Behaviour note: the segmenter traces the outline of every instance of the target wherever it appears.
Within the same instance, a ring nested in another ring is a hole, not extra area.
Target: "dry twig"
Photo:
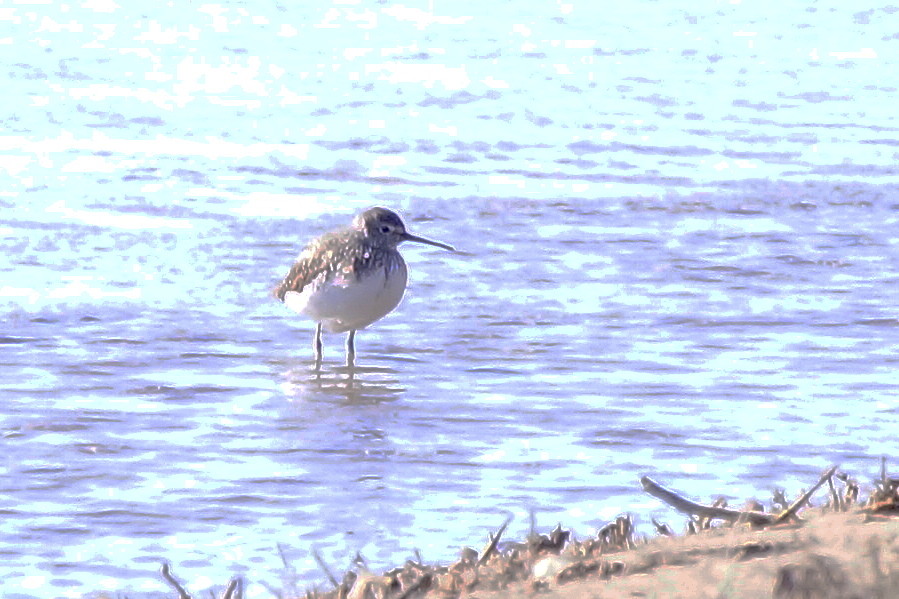
[[[335,588],[339,588],[340,585],[336,578],[332,573],[320,555],[317,549],[313,549],[312,554],[316,562],[326,575],[331,583]]]
[[[831,494],[833,503],[833,507],[835,511],[842,512],[844,509],[843,501],[840,495],[837,491],[833,482],[832,477],[829,477],[827,480]]]
[[[674,492],[664,488],[648,477],[644,476],[639,480],[646,492],[670,505],[679,511],[705,519],[722,519],[732,523],[742,520],[748,521],[754,525],[759,526],[769,525],[775,522],[775,516],[761,512],[735,510],[726,508],[702,505],[686,499]]]
[[[160,572],[162,576],[178,593],[179,597],[178,599],[192,599],[190,595],[187,592],[174,577],[171,573],[169,562],[164,562],[161,567]]]
[[[222,596],[222,599],[242,599],[243,594],[242,591],[242,580],[239,576],[231,579],[228,586]]]
[[[776,517],[775,523],[781,523],[793,518],[798,510],[803,506],[814,493],[820,487],[833,476],[837,469],[837,466],[832,466],[822,475],[818,482],[807,491],[788,508]]]
[[[478,567],[485,564],[489,558],[496,549],[498,543],[501,537],[511,520],[509,516],[503,524],[495,534],[489,532],[489,540],[488,544],[483,551],[480,558],[477,562]]]

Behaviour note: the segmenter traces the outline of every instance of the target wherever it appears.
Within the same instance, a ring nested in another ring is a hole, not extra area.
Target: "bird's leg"
[[[322,356],[323,348],[321,336],[322,336],[322,324],[318,322],[316,329],[313,345],[315,366],[316,371],[320,369],[322,361]]]
[[[354,368],[355,356],[354,337],[357,330],[350,330],[347,338],[346,345],[346,364],[348,368]]]

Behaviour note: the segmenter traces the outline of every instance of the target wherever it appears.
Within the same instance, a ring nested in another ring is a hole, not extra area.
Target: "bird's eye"
[[[383,225],[380,227],[380,231],[385,234],[391,232],[391,227],[388,225]]]

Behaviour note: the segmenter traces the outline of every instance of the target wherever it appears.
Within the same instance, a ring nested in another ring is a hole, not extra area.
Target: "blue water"
[[[137,9],[108,1],[0,6],[0,62],[6,100],[0,132],[0,373],[0,578],[4,598],[95,596],[103,592],[150,599],[172,595],[156,571],[164,559],[196,597],[243,575],[250,598],[326,585],[311,550],[341,572],[359,550],[374,570],[390,568],[420,551],[426,562],[449,561],[512,515],[511,538],[526,535],[532,509],[541,528],[561,522],[583,537],[622,511],[678,523],[681,518],[641,492],[638,477],[646,474],[701,501],[722,494],[738,504],[753,496],[766,502],[774,485],[796,494],[834,462],[864,483],[878,472],[880,455],[897,456],[899,321],[895,291],[899,282],[899,123],[896,116],[899,10],[888,4],[813,3],[551,3],[146,3]],[[410,289],[398,311],[357,335],[358,369],[351,383],[343,365],[343,336],[326,336],[324,373],[317,379],[311,369],[312,324],[291,313],[269,295],[305,243],[375,203],[399,210],[412,232],[457,246],[456,255],[424,246],[402,247],[411,271]]]

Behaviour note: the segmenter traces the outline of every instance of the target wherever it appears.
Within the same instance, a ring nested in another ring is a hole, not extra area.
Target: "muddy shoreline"
[[[644,490],[687,517],[684,533],[675,533],[671,525],[653,520],[657,534],[648,537],[635,534],[631,515],[621,516],[586,539],[575,540],[561,525],[545,534],[533,530],[522,542],[502,539],[507,523],[488,535],[488,541],[481,550],[464,547],[457,562],[447,565],[430,565],[414,560],[383,573],[369,572],[363,564],[339,577],[317,556],[328,590],[269,589],[279,598],[354,599],[472,598],[495,599],[536,595],[549,598],[630,597],[734,598],[769,597],[781,598],[899,598],[899,478],[888,475],[884,459],[879,475],[865,485],[833,466],[792,501],[776,490],[767,509],[755,499],[736,510],[721,500],[705,506],[644,476],[639,480]],[[159,572],[179,599],[191,599],[167,563]],[[219,595],[223,599],[242,599],[244,580],[235,576]]]

